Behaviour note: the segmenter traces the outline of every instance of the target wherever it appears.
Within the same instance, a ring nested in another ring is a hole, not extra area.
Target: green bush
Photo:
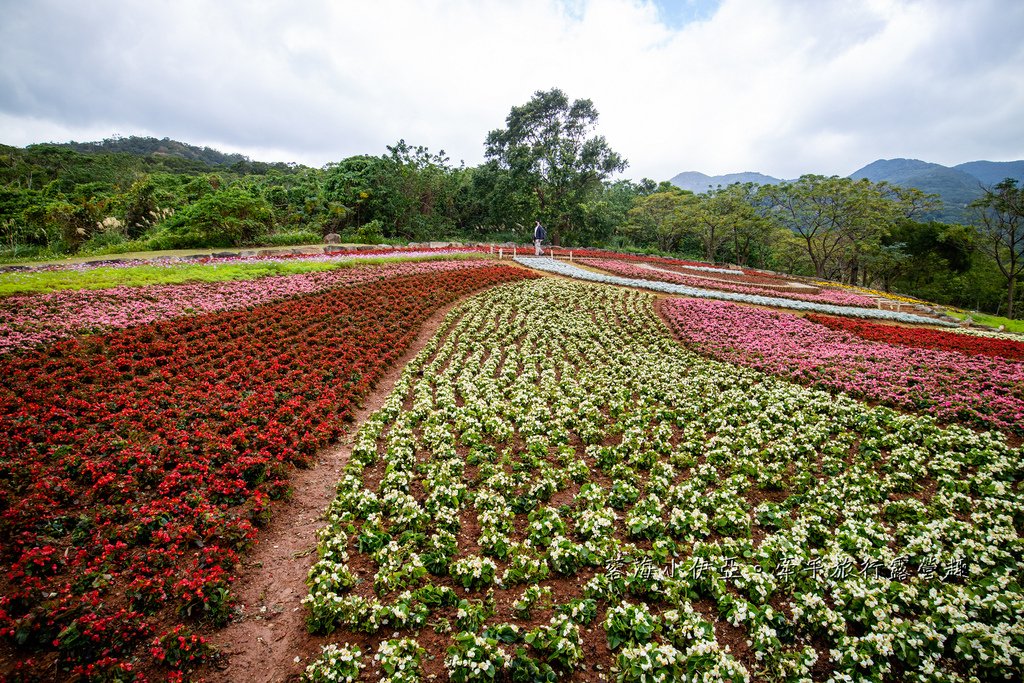
[[[125,236],[121,232],[114,230],[101,232],[96,233],[83,243],[80,249],[81,252],[89,252],[105,250],[122,245],[126,242]]]
[[[239,188],[233,187],[204,195],[196,202],[168,219],[159,233],[148,241],[149,249],[171,249],[242,246],[255,244],[258,239],[267,235],[272,227],[272,210],[269,203],[262,197],[255,197]]]
[[[376,219],[368,222],[358,228],[355,233],[356,241],[363,244],[378,244],[383,242],[383,227],[382,222]]]

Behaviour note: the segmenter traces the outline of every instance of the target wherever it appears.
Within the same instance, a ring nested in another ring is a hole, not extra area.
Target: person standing
[[[537,220],[535,225],[533,237],[535,246],[535,255],[538,256],[542,255],[542,243],[547,237],[545,229],[539,220]]]

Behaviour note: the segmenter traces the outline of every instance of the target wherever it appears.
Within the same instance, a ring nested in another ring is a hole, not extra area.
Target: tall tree
[[[687,232],[691,220],[689,216],[694,212],[699,200],[693,193],[674,187],[636,198],[634,205],[628,212],[628,221],[623,228],[624,233],[638,245],[656,245],[658,249],[664,252],[673,252],[678,250]]]
[[[723,247],[730,246],[736,262],[742,265],[748,261],[753,241],[764,231],[765,221],[757,214],[752,199],[754,186],[733,184],[725,187],[720,187],[698,196],[699,201],[689,206],[684,210],[688,227],[697,238],[702,246],[705,259],[712,263],[716,262]]]
[[[762,196],[772,207],[771,217],[782,226],[790,230],[801,238],[817,277],[824,278],[829,260],[834,256],[841,243],[841,235],[838,230],[837,204],[830,197],[832,190],[839,182],[839,177],[828,178],[816,175],[806,175],[794,182],[784,182],[777,185],[765,185],[760,188]]]
[[[485,142],[485,156],[511,175],[514,185],[528,188],[536,196],[541,217],[548,225],[553,243],[572,239],[586,217],[585,205],[601,190],[603,181],[626,168],[627,162],[610,148],[604,137],[591,135],[597,123],[598,113],[590,99],[579,99],[571,102],[560,88],[547,91],[537,91],[526,105],[513,107],[506,120],[506,128],[490,131]]]
[[[873,248],[902,215],[903,204],[886,196],[871,181],[812,175],[806,175],[794,182],[762,186],[760,196],[772,209],[767,213],[772,219],[801,238],[818,278],[844,278],[852,282],[857,280],[863,266],[866,252]]]
[[[1007,317],[1013,318],[1015,313],[1015,292],[1016,280],[1024,271],[1024,188],[1018,188],[1016,179],[1007,178],[992,188],[985,189],[985,195],[973,204],[978,214],[979,247],[995,261],[1006,282]]]

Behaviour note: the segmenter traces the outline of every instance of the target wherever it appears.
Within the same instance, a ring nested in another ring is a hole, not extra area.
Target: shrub
[[[202,196],[198,201],[172,216],[164,223],[162,231],[150,241],[151,248],[173,249],[188,248],[241,246],[254,244],[258,238],[267,234],[272,226],[272,210],[266,200],[260,197],[254,197],[240,188],[228,188]]]
[[[311,683],[351,683],[358,680],[360,671],[365,665],[362,661],[362,652],[358,646],[346,644],[341,647],[335,644],[323,646],[321,657],[306,668],[302,680]]]

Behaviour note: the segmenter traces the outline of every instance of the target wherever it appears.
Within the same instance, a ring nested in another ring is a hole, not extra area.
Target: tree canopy
[[[601,190],[603,181],[626,168],[627,162],[617,153],[612,150],[603,136],[592,135],[599,115],[590,99],[578,99],[572,102],[559,88],[546,91],[537,91],[528,103],[513,107],[506,120],[506,128],[491,131],[486,138],[485,151],[486,158],[508,173],[513,183],[509,190],[521,192],[525,189],[533,194],[540,219],[550,226],[553,242],[558,245],[562,238],[574,238],[585,223],[585,207],[590,199]]]
[[[777,185],[732,184],[694,195],[666,182],[617,178],[627,163],[597,132],[598,112],[590,99],[570,100],[562,90],[537,91],[527,103],[512,107],[502,128],[491,131],[484,142],[485,162],[473,167],[452,165],[445,152],[400,140],[378,155],[358,154],[316,169],[294,164],[268,164],[164,139],[127,138],[91,143],[33,145],[23,149],[0,145],[0,259],[112,253],[174,247],[260,246],[317,243],[328,233],[340,233],[344,241],[367,243],[450,240],[527,242],[534,219],[543,220],[555,244],[648,251],[838,280],[852,284],[883,288],[962,307],[1019,315],[1018,293],[1024,270],[1021,188],[1011,179],[990,187],[975,205],[972,225],[923,221],[934,209],[935,196],[885,182],[810,175]]]
[[[1006,281],[1007,317],[1013,318],[1015,311],[1015,299],[1016,281],[1024,270],[1024,188],[1018,188],[1016,179],[1007,178],[993,187],[985,189],[985,195],[974,203],[980,219],[977,224],[981,249],[993,259]]]

